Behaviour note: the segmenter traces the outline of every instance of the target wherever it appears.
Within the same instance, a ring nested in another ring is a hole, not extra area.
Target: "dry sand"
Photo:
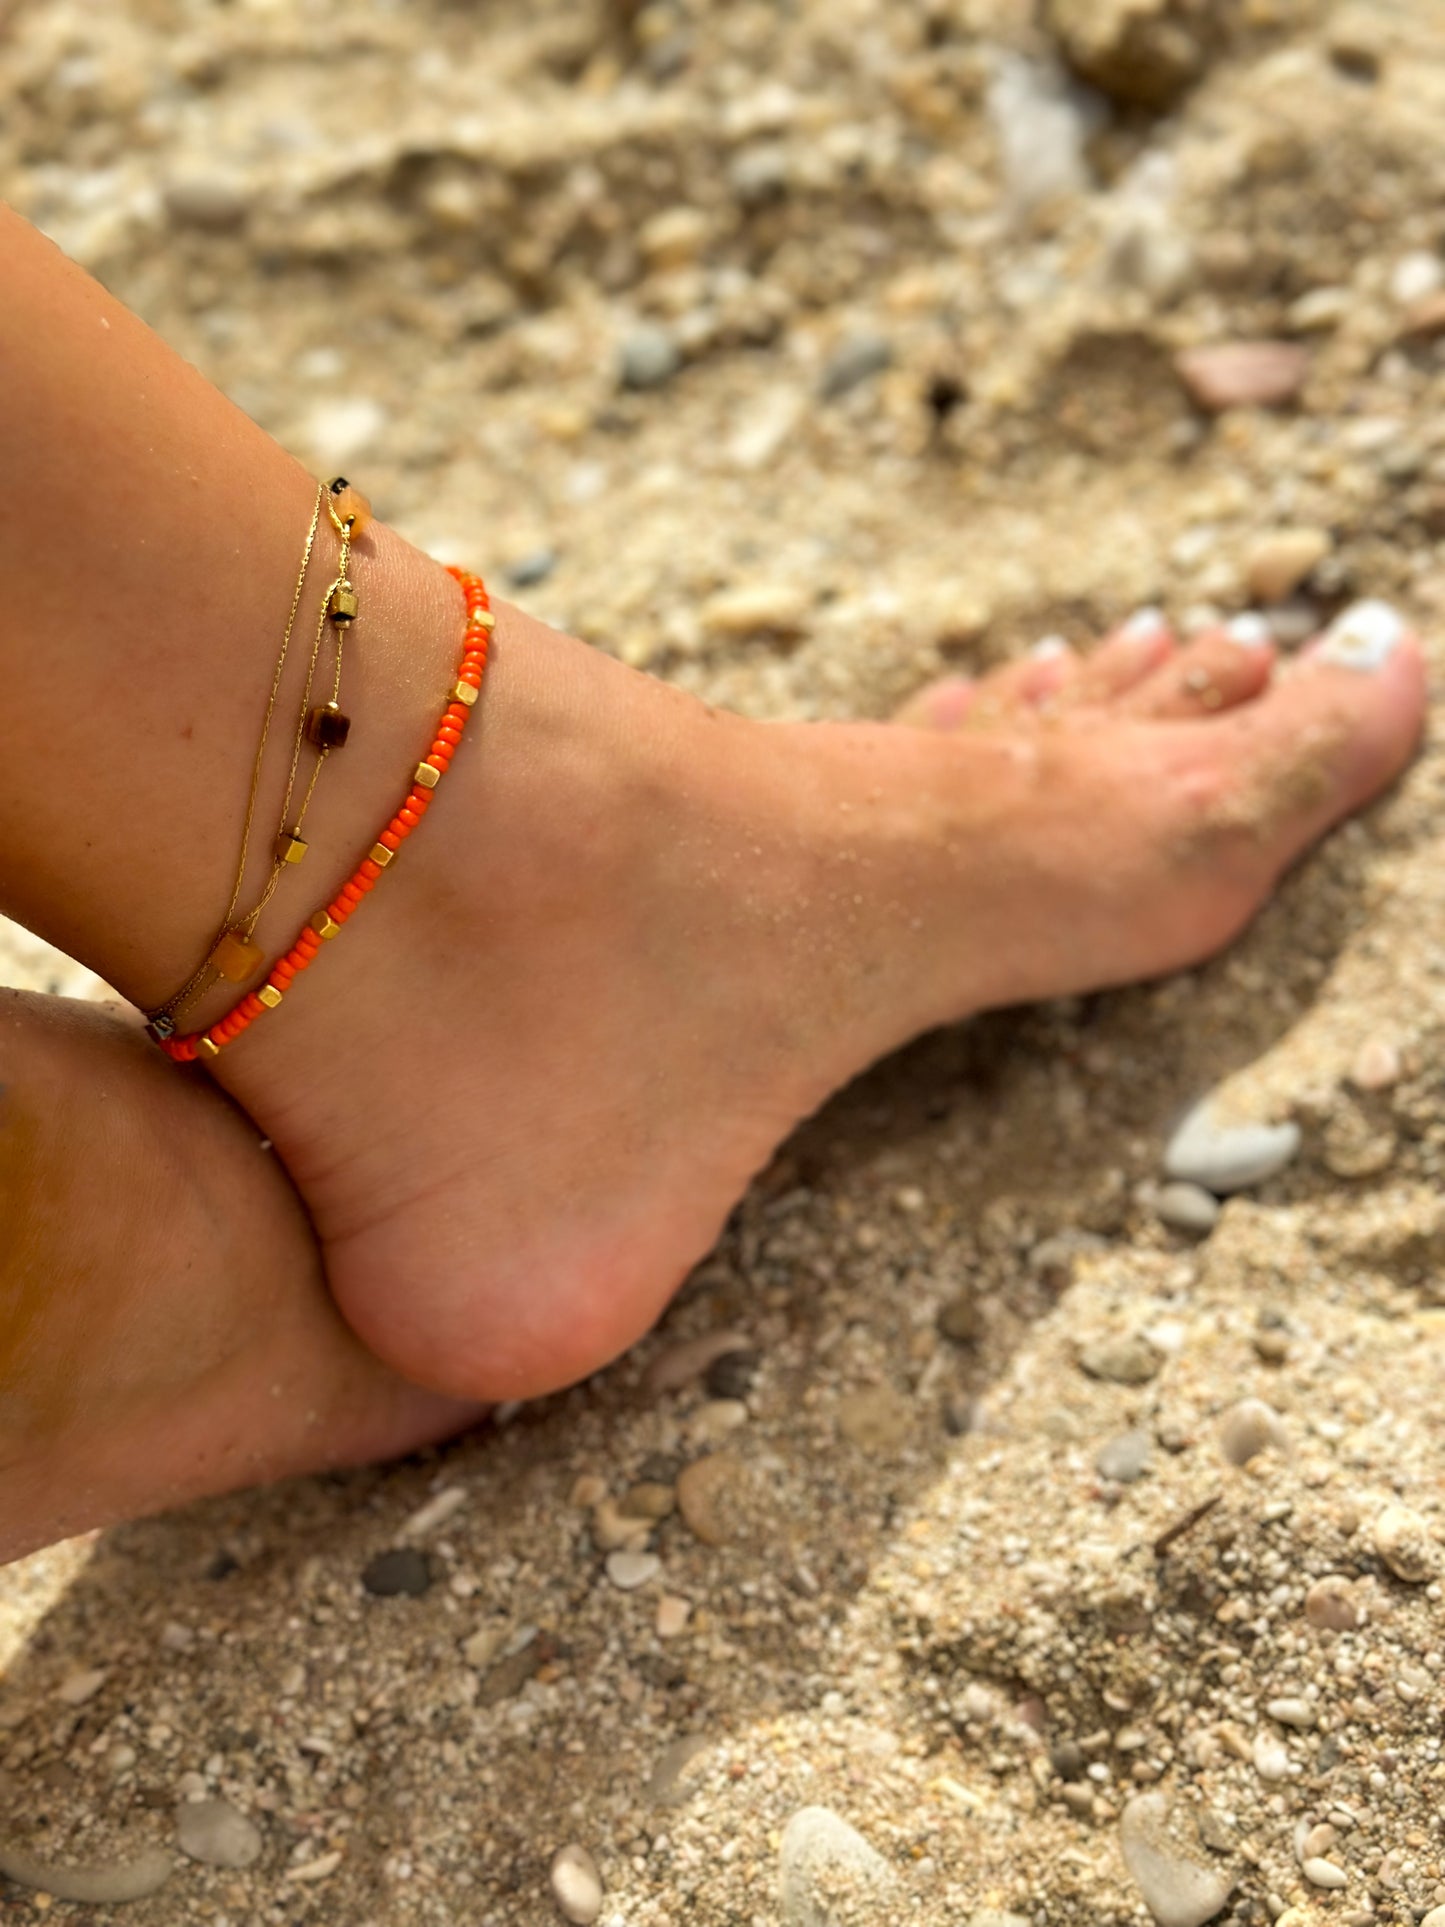
[[[1445,1014],[1441,754],[1433,744],[1398,792],[1312,859],[1232,954],[1197,974],[1131,993],[990,1019],[926,1040],[846,1093],[784,1152],[652,1339],[599,1379],[421,1461],[224,1500],[25,1560],[0,1578],[0,1750],[6,1839],[66,1866],[175,1846],[178,1805],[222,1796],[259,1826],[259,1858],[231,1870],[184,1859],[135,1924],[507,1927],[557,1920],[548,1862],[568,1842],[596,1857],[605,1927],[769,1927],[778,1920],[964,1927],[997,1908],[1034,1927],[1161,1922],[1416,1923],[1445,1900],[1445,1761],[1441,1754],[1445,1129],[1436,1062]],[[1229,21],[1168,114],[1056,91],[1056,41],[1010,0],[352,6],[16,3],[0,19],[0,188],[308,461],[356,473],[386,516],[441,555],[516,574],[538,611],[713,699],[767,715],[880,713],[939,666],[980,667],[1051,631],[1081,640],[1144,601],[1197,624],[1315,559],[1270,618],[1289,647],[1355,594],[1391,594],[1442,634],[1445,40],[1437,0],[1140,4],[1142,41],[1121,40],[1115,1],[1055,7],[1076,54],[1117,92],[1155,95],[1194,19]],[[1299,1123],[1301,1154],[1197,1240],[1164,1229],[1153,1206],[1167,1131],[1188,1101],[1226,1080],[1242,1115]],[[1256,337],[1301,345],[1300,394],[1283,409],[1197,412],[1172,366],[1179,350]],[[858,1828],[887,1863],[827,1906],[778,1897],[779,1839],[793,1814],[822,1804]],[[1125,1803],[1155,1791],[1183,1845],[1138,1853],[1154,1916],[1120,1856]],[[84,974],[6,935],[0,968],[12,981],[85,994]],[[422,1595],[377,1598],[361,1585],[369,1560],[404,1545]],[[721,1330],[747,1345],[692,1376],[677,1347]],[[2,1913],[67,1908],[17,1886]]]

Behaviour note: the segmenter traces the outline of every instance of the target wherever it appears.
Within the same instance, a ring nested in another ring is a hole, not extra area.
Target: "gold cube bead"
[[[263,959],[264,953],[260,944],[240,930],[230,930],[223,935],[212,951],[209,962],[218,975],[228,982],[239,983],[252,975]]]
[[[332,594],[329,605],[329,613],[333,622],[339,626],[347,625],[355,619],[359,611],[359,600],[354,590],[343,586],[335,589]]]
[[[418,765],[414,773],[414,782],[423,788],[430,790],[436,787],[440,779],[441,772],[433,765],[423,762]]]
[[[459,680],[450,691],[450,700],[461,704],[469,708],[475,705],[478,699],[479,691],[474,685]]]
[[[324,911],[318,911],[309,920],[310,927],[324,940],[330,940],[339,935],[341,927]]]
[[[306,856],[309,846],[295,831],[285,831],[278,837],[275,848],[276,860],[292,865],[299,864]]]
[[[197,1042],[197,1054],[199,1058],[209,1061],[219,1057],[221,1053],[220,1046],[214,1043],[209,1036],[201,1036]]]
[[[469,617],[469,627],[480,628],[490,631],[494,631],[496,626],[496,619],[490,610],[474,610]]]
[[[274,1009],[283,1002],[283,991],[268,983],[260,988],[256,994],[259,1001],[269,1009]]]
[[[391,864],[396,852],[379,842],[374,845],[369,853],[370,860],[374,862],[383,869]]]

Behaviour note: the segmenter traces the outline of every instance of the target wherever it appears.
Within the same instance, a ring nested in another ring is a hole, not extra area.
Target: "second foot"
[[[1220,632],[1181,649],[1156,618],[1129,625],[1088,660],[1055,650],[968,692],[934,690],[895,724],[772,726],[721,714],[504,608],[479,721],[403,861],[311,978],[217,1062],[217,1074],[276,1142],[320,1233],[335,1300],[366,1345],[405,1376],[460,1398],[529,1398],[578,1380],[618,1355],[651,1325],[755,1174],[799,1121],[869,1063],[927,1028],[1001,1005],[1141,980],[1201,961],[1238,934],[1305,848],[1396,778],[1417,745],[1426,698],[1421,650],[1383,605],[1364,605],[1283,674],[1256,632]],[[415,607],[437,606],[424,561],[397,546],[396,579],[419,571]],[[455,637],[429,640],[441,672]]]

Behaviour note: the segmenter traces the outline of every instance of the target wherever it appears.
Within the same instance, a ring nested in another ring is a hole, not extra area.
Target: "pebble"
[[[57,1689],[56,1696],[62,1703],[72,1707],[78,1707],[87,1703],[102,1689],[108,1676],[107,1670],[102,1668],[72,1670],[62,1681]]]
[[[1155,1214],[1162,1223],[1171,1229],[1197,1236],[1207,1236],[1217,1225],[1221,1212],[1220,1202],[1211,1192],[1194,1183],[1175,1180],[1159,1188],[1153,1202]]]
[[[465,1505],[468,1495],[466,1489],[461,1487],[451,1487],[442,1490],[413,1513],[402,1525],[399,1536],[405,1538],[420,1537],[435,1531],[450,1521]]]
[[[216,170],[180,172],[170,178],[162,188],[162,198],[167,214],[174,225],[214,233],[233,231],[246,220],[251,204],[251,184],[241,175]]]
[[[171,1857],[159,1848],[145,1850],[130,1861],[94,1868],[69,1867],[48,1863],[11,1845],[0,1844],[0,1874],[10,1881],[59,1901],[87,1904],[120,1904],[144,1899],[161,1890],[174,1870]]]
[[[1345,1575],[1326,1575],[1311,1585],[1305,1596],[1305,1613],[1309,1623],[1318,1629],[1338,1632],[1355,1630],[1360,1625],[1361,1615],[1355,1600],[1353,1583]]]
[[[1375,1520],[1372,1537],[1376,1552],[1392,1573],[1404,1582],[1415,1584],[1425,1583],[1436,1575],[1439,1565],[1439,1548],[1424,1520],[1410,1508],[1396,1503],[1386,1507]]]
[[[1372,1093],[1391,1088],[1399,1082],[1403,1074],[1402,1054],[1395,1044],[1384,1038],[1370,1038],[1360,1048],[1351,1065],[1350,1080],[1361,1092]]]
[[[492,1626],[482,1628],[470,1635],[462,1644],[462,1653],[467,1664],[479,1671],[488,1668],[507,1642],[510,1633],[506,1626]]]
[[[953,1343],[962,1346],[976,1345],[983,1331],[983,1321],[976,1293],[970,1289],[957,1294],[940,1309],[937,1318],[937,1326],[940,1333]]]
[[[825,400],[837,399],[892,366],[894,359],[894,346],[887,337],[873,331],[860,331],[844,339],[828,357],[819,385],[820,396]]]
[[[375,1597],[420,1597],[428,1591],[432,1583],[431,1567],[426,1555],[413,1548],[395,1548],[375,1556],[364,1568],[361,1578],[364,1589]]]
[[[674,1486],[653,1481],[641,1481],[627,1490],[619,1504],[619,1511],[625,1518],[658,1522],[670,1515],[676,1508],[676,1495]]]
[[[1128,1385],[1144,1384],[1155,1378],[1163,1363],[1163,1354],[1140,1334],[1116,1334],[1083,1346],[1078,1355],[1078,1364],[1087,1375],[1106,1382]]]
[[[914,1427],[915,1407],[890,1386],[876,1386],[844,1397],[837,1404],[837,1424],[842,1435],[860,1449],[872,1455],[894,1453],[904,1445]]]
[[[647,391],[662,387],[676,375],[682,364],[681,350],[671,333],[657,324],[639,324],[624,337],[619,354],[619,379],[623,387],[635,391]]]
[[[1267,340],[1234,342],[1185,350],[1176,356],[1175,367],[1195,404],[1210,414],[1240,407],[1282,407],[1295,400],[1302,388],[1310,368],[1310,351],[1294,343]]]
[[[809,1806],[794,1814],[784,1832],[780,1849],[779,1896],[783,1927],[852,1927],[875,1922],[881,1927],[887,1918],[887,1894],[895,1880],[887,1863],[861,1834],[829,1809]]]
[[[511,586],[518,589],[537,587],[549,580],[558,566],[559,558],[556,552],[548,547],[534,551],[511,564],[506,571],[508,580]]]
[[[1445,264],[1436,252],[1420,250],[1406,255],[1397,262],[1390,276],[1390,295],[1399,306],[1409,307],[1439,293],[1445,285]]]
[[[1246,577],[1251,596],[1260,603],[1277,604],[1288,599],[1333,549],[1332,539],[1328,531],[1314,526],[1278,530],[1257,543],[1249,558]]]
[[[1210,47],[1212,7],[1182,9],[1169,0],[1047,0],[1045,18],[1070,65],[1089,83],[1123,105],[1161,111],[1172,105],[1203,73]]]
[[[1220,1445],[1224,1458],[1233,1466],[1243,1466],[1267,1450],[1284,1451],[1288,1450],[1288,1436],[1280,1415],[1262,1399],[1248,1398],[1231,1407],[1223,1416],[1220,1428]]]
[[[665,1807],[682,1805],[695,1790],[696,1775],[689,1784],[688,1769],[710,1750],[710,1743],[704,1735],[694,1734],[675,1740],[665,1747],[657,1759],[647,1784],[647,1794],[653,1804]]]
[[[1125,1805],[1120,1824],[1123,1858],[1158,1927],[1204,1927],[1226,1904],[1235,1882],[1221,1869],[1202,1864],[1186,1854],[1170,1836],[1170,1807],[1165,1795],[1154,1793],[1136,1796]]]
[[[1423,342],[1432,341],[1445,333],[1445,291],[1430,296],[1412,305],[1406,313],[1400,332],[1403,339]]]
[[[263,1850],[263,1837],[256,1825],[226,1799],[216,1798],[183,1804],[177,1811],[177,1837],[180,1848],[189,1858],[210,1866],[236,1870],[248,1868],[256,1862]]]
[[[1119,1484],[1132,1484],[1142,1477],[1146,1469],[1152,1445],[1151,1434],[1142,1430],[1135,1430],[1120,1435],[1107,1442],[1096,1455],[1095,1466],[1100,1476]]]
[[[558,1850],[551,1863],[548,1880],[562,1916],[576,1927],[592,1927],[601,1914],[604,1892],[600,1873],[591,1854],[581,1845],[570,1844]]]
[[[743,1401],[751,1391],[761,1363],[761,1354],[754,1349],[732,1350],[714,1361],[703,1376],[706,1389],[713,1399],[721,1401]]]
[[[1301,1870],[1304,1876],[1312,1885],[1324,1889],[1341,1889],[1348,1885],[1348,1876],[1336,1865],[1325,1858],[1313,1857],[1302,1862]]]
[[[716,639],[739,640],[760,636],[787,638],[799,636],[807,629],[812,599],[802,588],[788,582],[761,582],[715,593],[703,604],[698,616],[705,631]]]
[[[1419,1923],[1419,1927],[1445,1927],[1445,1904],[1431,1910]]]
[[[662,1562],[654,1553],[624,1550],[611,1553],[606,1560],[607,1577],[615,1587],[623,1591],[634,1591],[649,1583],[662,1572]]]
[[[1207,1097],[1191,1109],[1171,1136],[1163,1158],[1169,1178],[1194,1183],[1221,1197],[1264,1183],[1285,1169],[1297,1156],[1303,1141],[1299,1127],[1291,1122],[1279,1125],[1249,1124],[1230,1125],[1217,1122],[1213,1097]]]
[[[746,1404],[737,1399],[711,1399],[692,1414],[688,1424],[688,1435],[693,1448],[704,1450],[716,1446],[747,1424],[750,1415]]]
[[[672,1345],[655,1357],[644,1374],[644,1389],[652,1395],[668,1393],[681,1389],[705,1374],[716,1360],[730,1352],[748,1349],[748,1340],[737,1331],[717,1331]]]
[[[714,1454],[697,1460],[682,1471],[677,1482],[678,1509],[695,1537],[708,1546],[723,1546],[752,1538],[760,1500],[757,1484],[749,1469],[739,1460],[725,1454]]]
[[[1092,181],[1086,146],[1100,122],[1102,103],[1068,81],[1055,64],[1005,53],[998,58],[986,98],[1009,199],[1015,212],[1024,213],[1044,203],[1086,192]]]
[[[1274,1735],[1262,1732],[1255,1737],[1251,1753],[1254,1768],[1261,1778],[1271,1783],[1282,1781],[1289,1775],[1290,1757],[1286,1746]]]
[[[677,1595],[665,1594],[658,1599],[655,1626],[659,1638],[666,1639],[678,1637],[685,1629],[692,1612],[692,1602]]]
[[[1273,1699],[1266,1702],[1265,1711],[1271,1719],[1298,1730],[1307,1730],[1314,1727],[1319,1719],[1317,1709],[1309,1701],[1299,1698],[1286,1697]]]

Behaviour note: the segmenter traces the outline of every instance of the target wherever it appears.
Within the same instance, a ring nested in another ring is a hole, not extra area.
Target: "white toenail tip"
[[[1033,645],[1029,652],[1030,658],[1036,661],[1050,661],[1058,659],[1069,654],[1069,645],[1063,637],[1056,635],[1049,635]]]
[[[1317,656],[1320,661],[1367,672],[1379,670],[1388,661],[1407,632],[1406,620],[1390,605],[1378,599],[1357,603],[1338,618],[1328,631]]]
[[[1226,625],[1224,632],[1228,638],[1239,646],[1249,649],[1258,649],[1270,646],[1273,640],[1272,632],[1266,619],[1257,614],[1247,613],[1235,618]]]
[[[1161,608],[1150,606],[1141,609],[1130,616],[1122,626],[1120,632],[1123,637],[1133,640],[1143,640],[1166,632],[1168,626],[1165,614]]]

